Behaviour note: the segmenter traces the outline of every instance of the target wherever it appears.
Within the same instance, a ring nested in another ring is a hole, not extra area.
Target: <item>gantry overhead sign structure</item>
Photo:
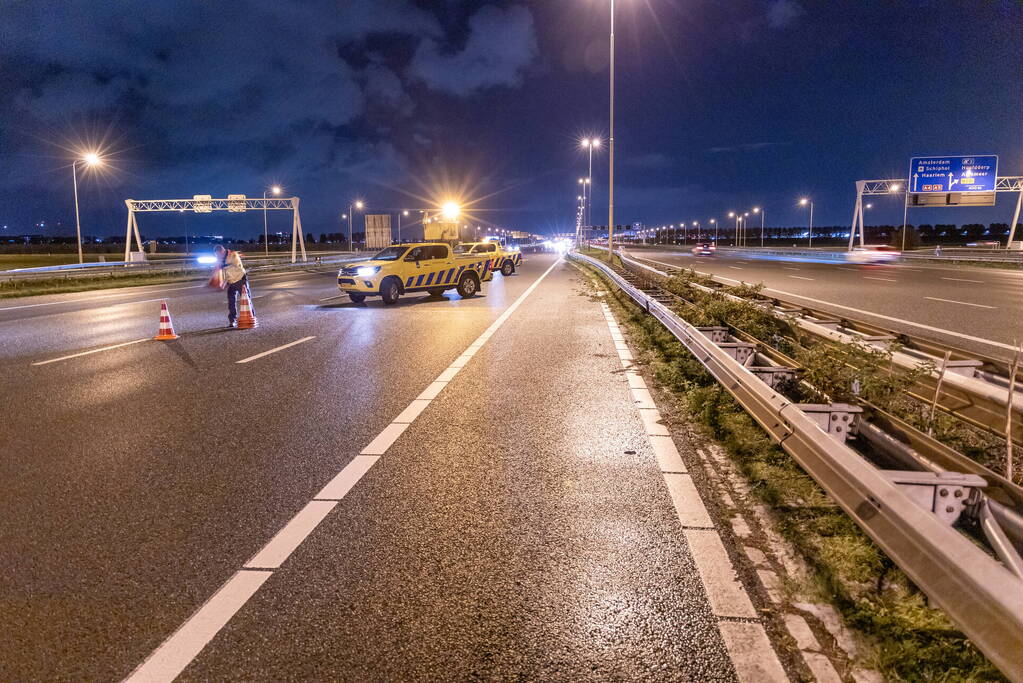
[[[849,251],[853,249],[855,239],[858,233],[860,246],[864,245],[863,196],[903,195],[908,206],[971,206],[983,205],[946,197],[952,194],[983,193],[992,194],[1006,192],[1014,192],[1018,195],[1011,224],[1007,249],[1023,249],[1023,242],[1017,242],[1015,236],[1023,204],[1023,176],[995,176],[992,184],[985,179],[971,185],[992,188],[979,190],[958,189],[951,193],[947,190],[928,190],[938,196],[947,198],[939,203],[910,203],[912,198],[922,193],[914,193],[911,176],[908,184],[906,179],[861,180],[856,182],[857,193],[848,246]],[[937,185],[941,183],[928,178],[927,185]],[[989,159],[993,157],[971,157],[975,159]],[[944,181],[948,184],[948,176],[946,172]]]
[[[290,197],[250,198],[240,194],[233,194],[223,199],[214,198],[210,195],[196,195],[191,199],[136,200],[129,199],[125,200],[128,211],[125,246],[125,262],[130,262],[132,236],[134,236],[139,252],[143,252],[143,248],[136,217],[136,213],[149,212],[178,212],[191,211],[195,213],[211,213],[215,211],[226,211],[234,213],[242,213],[249,210],[287,210],[293,212],[291,251],[291,262],[297,262],[297,250],[301,250],[301,260],[306,261],[307,257],[299,210],[299,197]]]

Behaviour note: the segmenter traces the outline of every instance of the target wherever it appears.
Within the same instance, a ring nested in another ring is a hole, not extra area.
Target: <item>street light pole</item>
[[[87,166],[101,165],[102,161],[98,154],[94,152],[85,153],[81,159],[75,159],[71,165],[73,173],[73,186],[75,207],[76,229],[78,256],[79,264],[83,264],[84,260],[81,236],[80,217],[77,184],[77,164],[81,161]]]
[[[808,248],[812,248],[812,238],[813,216],[813,211],[814,205],[813,201],[807,198],[800,199],[800,204],[804,206],[809,205],[808,247]]]
[[[398,243],[401,244],[401,219],[402,215],[406,216],[410,215],[408,210],[403,210],[398,213]]]
[[[614,214],[614,118],[615,108],[614,104],[615,86],[615,39],[614,34],[615,12],[615,0],[610,0],[611,13],[610,22],[610,84],[609,91],[610,95],[609,116],[610,129],[609,140],[609,203],[608,207],[609,223],[608,253],[610,262],[613,258]]]
[[[73,175],[74,198],[75,204],[76,230],[77,239],[78,259],[79,264],[84,264],[81,236],[79,209],[77,185],[77,176],[76,169],[78,160],[76,160],[72,163]]]

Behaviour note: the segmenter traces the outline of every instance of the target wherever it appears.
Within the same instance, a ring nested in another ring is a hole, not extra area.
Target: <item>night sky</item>
[[[464,1],[365,0],[86,2],[75,0],[5,0],[0,7],[0,220],[9,234],[74,232],[70,163],[78,149],[100,148],[110,163],[80,178],[84,233],[98,235],[124,234],[125,200],[242,193],[257,197],[274,181],[302,198],[303,227],[314,234],[341,231],[339,215],[351,198],[364,198],[370,212],[424,207],[453,194],[472,200],[471,215],[480,221],[540,232],[572,230],[577,180],[586,170],[578,139],[594,133],[607,137],[608,0]],[[849,224],[857,178],[905,177],[910,156],[921,154],[999,154],[1001,175],[1023,174],[1023,4],[1015,0],[966,2],[863,2],[791,0],[619,0],[616,222],[665,223],[723,217],[728,210],[765,206],[768,225],[797,225],[806,221],[795,200],[806,193],[816,200],[815,224]],[[1009,221],[1014,197],[1003,195],[995,209],[914,210],[909,222]],[[251,237],[262,229],[261,216],[191,216],[191,231]],[[594,223],[606,223],[606,149],[595,158]],[[142,217],[141,228],[147,235],[182,234],[177,217]],[[901,222],[901,203],[895,198],[877,202],[867,223]]]

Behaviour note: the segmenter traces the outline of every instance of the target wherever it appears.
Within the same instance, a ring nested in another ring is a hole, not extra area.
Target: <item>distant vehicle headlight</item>
[[[357,275],[360,277],[370,277],[380,271],[380,267],[376,266],[370,266],[368,267],[359,267],[357,270]]]
[[[212,264],[216,263],[217,259],[215,256],[209,255],[206,255],[197,257],[197,262],[201,264]]]

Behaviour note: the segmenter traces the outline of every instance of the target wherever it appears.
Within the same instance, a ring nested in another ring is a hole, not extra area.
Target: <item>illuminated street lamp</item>
[[[700,225],[699,221],[694,221],[693,224],[695,236],[695,241],[699,243],[699,233]]]
[[[357,200],[349,204],[349,212],[347,216],[349,224],[349,231],[348,238],[349,236],[348,246],[350,250],[354,251],[353,240],[353,218],[354,210],[362,210],[364,207],[364,202],[361,200]]]
[[[268,242],[268,227],[266,202],[267,196],[267,190],[264,190],[263,194],[264,204],[264,240],[265,254],[266,258],[269,258]],[[282,190],[280,186],[275,185],[270,188],[270,192],[275,196],[279,196]]]
[[[77,186],[77,165],[80,161],[87,167],[94,167],[102,164],[102,160],[98,154],[94,152],[90,152],[83,155],[82,159],[77,159],[71,164],[73,172],[73,183],[76,219],[76,229],[79,265],[84,263],[83,252],[81,237],[80,217]]]
[[[398,213],[398,242],[401,243],[401,220],[402,216],[408,217],[410,213],[408,210],[403,210]]]
[[[718,237],[718,225],[716,219],[713,218],[709,220],[710,224],[714,226],[715,233],[714,238],[714,246],[717,247]]]
[[[800,206],[809,206],[808,248],[812,248],[812,242],[813,212],[814,204],[812,200],[808,198],[802,198],[799,202]]]
[[[731,211],[727,214],[729,218],[735,218],[735,231],[736,247],[738,243],[738,233],[740,217],[736,212]]]
[[[755,214],[760,214],[762,220],[761,231],[761,235],[760,246],[763,247],[764,246],[765,218],[765,212],[759,207],[753,207],[751,211]]]
[[[593,150],[599,148],[602,143],[599,138],[585,139],[581,140],[581,146],[588,151],[588,156],[589,160],[587,182],[592,184],[592,172]],[[586,209],[586,217],[585,221],[586,225],[592,225],[591,211],[592,197],[592,189]]]
[[[459,217],[461,212],[461,208],[455,201],[449,201],[444,203],[441,210],[444,218],[450,222],[455,222]]]

